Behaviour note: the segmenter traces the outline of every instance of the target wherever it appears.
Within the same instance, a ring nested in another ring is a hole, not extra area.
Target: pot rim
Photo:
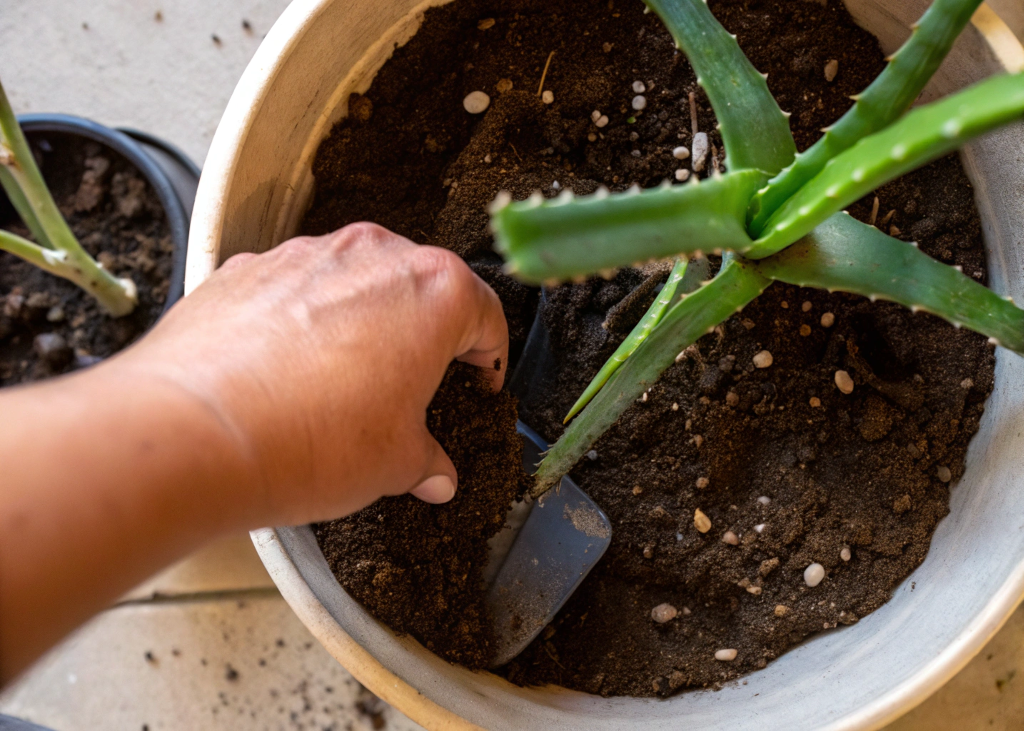
[[[66,114],[34,113],[18,116],[19,123],[26,134],[43,133],[57,133],[79,136],[99,143],[113,150],[129,161],[143,176],[153,189],[166,215],[174,248],[169,290],[163,311],[165,313],[184,296],[184,285],[190,220],[189,215],[165,171],[133,138],[122,132],[85,118]],[[172,144],[148,135],[155,146],[177,150]],[[192,161],[180,153],[188,164],[181,163],[191,174],[197,169]]]
[[[193,218],[185,292],[191,292],[211,275],[217,264],[226,215],[225,203],[249,132],[285,59],[333,0],[293,0],[268,34],[238,84],[215,135],[206,165]],[[480,728],[433,701],[384,666],[341,627],[315,595],[282,543],[279,528],[264,528],[251,532],[254,545],[280,592],[304,625],[353,676],[390,704],[430,729],[475,729]],[[1024,560],[959,635],[912,677],[868,704],[828,725],[832,730],[879,729],[911,710],[957,674],[997,633],[1024,598]],[[1024,70],[1024,46],[995,12],[983,3],[971,21],[1007,70]]]

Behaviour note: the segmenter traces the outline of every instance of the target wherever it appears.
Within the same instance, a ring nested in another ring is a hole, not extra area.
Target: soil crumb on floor
[[[609,551],[552,624],[504,673],[524,686],[551,683],[602,695],[657,696],[688,688],[715,687],[761,667],[812,634],[852,624],[880,606],[925,557],[993,385],[994,354],[983,337],[893,304],[775,284],[754,303],[702,339],[605,435],[572,474],[613,520],[613,541]],[[655,14],[644,15],[642,3],[604,0],[461,0],[428,11],[420,33],[385,65],[367,94],[350,99],[351,117],[333,130],[316,159],[317,194],[305,228],[319,234],[358,220],[376,221],[416,241],[455,250],[499,292],[509,321],[514,356],[521,349],[538,307],[538,292],[503,275],[488,228],[487,206],[501,189],[522,200],[538,189],[546,196],[661,184],[681,170],[703,177],[726,164],[713,113],[690,67]],[[876,40],[854,23],[840,2],[711,1],[711,9],[764,73],[803,150],[842,114],[885,65]],[[558,368],[551,387],[527,395],[520,407],[522,418],[551,442],[559,437],[565,413],[649,304],[665,272],[625,269],[613,279],[550,288],[539,315],[549,331]],[[981,229],[970,183],[956,157],[948,157],[884,187],[849,209],[866,222],[879,196],[878,226],[984,283],[987,279]],[[693,147],[689,94],[695,94],[698,128],[708,134],[711,148],[703,171],[672,154],[677,146]],[[486,113],[471,116],[462,108],[465,96],[480,89],[492,97]],[[803,576],[810,565],[819,563],[825,578],[812,588]],[[548,104],[536,92],[549,57],[545,87],[555,98]],[[385,607],[366,602],[376,615],[401,630]],[[322,545],[337,558],[346,550],[321,534]],[[840,370],[853,382],[849,395],[836,386]],[[755,355],[770,351],[772,366],[756,368]],[[362,518],[366,542],[384,540]],[[638,93],[647,101],[641,112],[632,105]],[[409,585],[394,597],[416,597]]]
[[[116,276],[132,278],[138,289],[139,304],[130,315],[115,319],[106,315],[94,299],[74,285],[5,252],[0,252],[0,387],[47,378],[95,363],[130,345],[157,321],[168,297],[174,250],[168,223],[158,196],[130,162],[106,147],[61,133],[34,133],[28,136],[53,196],[83,248]],[[0,227],[30,239],[32,237],[0,191]]]
[[[502,530],[510,504],[527,490],[529,479],[523,470],[523,442],[516,430],[517,404],[507,392],[493,393],[477,367],[454,363],[428,410],[427,427],[451,458],[460,477],[456,498],[444,506],[430,505],[408,495],[382,499],[354,516],[317,526],[317,538],[334,573],[346,590],[395,631],[409,633],[443,658],[473,668],[486,667],[492,654],[493,637],[490,617],[483,602],[482,573],[488,554],[488,540]]]

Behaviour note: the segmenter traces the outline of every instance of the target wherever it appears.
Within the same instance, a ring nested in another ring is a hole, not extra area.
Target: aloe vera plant
[[[886,299],[933,314],[988,336],[991,342],[1024,355],[1024,311],[951,267],[936,261],[909,244],[853,219],[842,210],[879,186],[952,151],[981,134],[1024,116],[1024,73],[999,75],[937,102],[909,110],[982,0],[935,0],[881,74],[811,148],[798,154],[785,115],[736,41],[716,20],[704,0],[646,0],[647,7],[657,13],[689,60],[718,117],[727,171],[703,182],[611,194],[605,190],[579,200],[567,192],[549,202],[539,195],[516,204],[501,195],[491,210],[497,248],[507,260],[507,270],[529,283],[548,284],[613,272],[619,267],[670,257],[677,260],[668,283],[645,316],[578,400],[566,420],[575,418],[538,467],[535,497],[555,485],[634,401],[648,389],[684,349],[760,295],[774,281]],[[694,288],[682,285],[686,270],[696,271],[705,252],[724,255],[718,275]]]
[[[57,206],[43,179],[30,148],[3,89],[0,84],[0,184],[36,242],[0,229],[0,248],[52,274],[69,280],[94,297],[111,316],[118,317],[132,313],[137,303],[137,288],[132,280],[115,277],[91,257],[79,243]]]

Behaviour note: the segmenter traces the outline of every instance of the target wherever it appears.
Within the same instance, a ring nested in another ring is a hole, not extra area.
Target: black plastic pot
[[[191,212],[200,169],[179,149],[154,137],[133,130],[119,131],[84,118],[59,114],[30,114],[18,117],[20,124],[31,144],[45,154],[48,148],[47,137],[51,135],[65,135],[88,139],[110,149],[129,161],[150,184],[165,211],[174,247],[172,271],[165,311],[183,296],[186,255]]]

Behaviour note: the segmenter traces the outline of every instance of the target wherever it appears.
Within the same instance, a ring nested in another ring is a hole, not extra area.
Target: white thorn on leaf
[[[527,200],[527,203],[532,207],[538,207],[543,204],[545,199],[542,192],[538,190],[533,192]]]
[[[490,205],[489,212],[492,215],[496,214],[512,203],[512,194],[506,191],[500,191]]]

